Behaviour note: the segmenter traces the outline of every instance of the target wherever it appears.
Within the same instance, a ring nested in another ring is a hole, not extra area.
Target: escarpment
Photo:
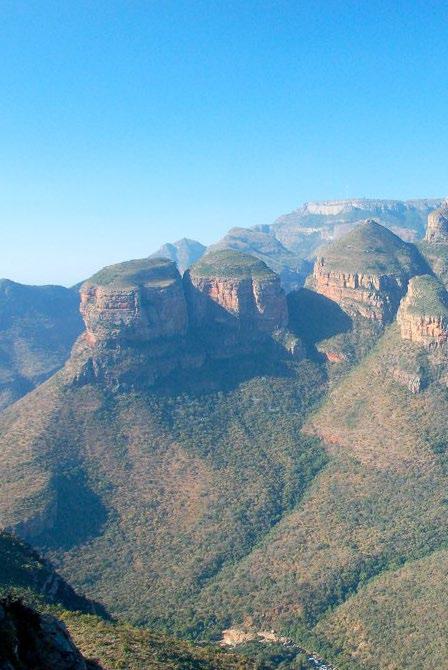
[[[184,281],[192,329],[200,335],[208,353],[214,357],[225,357],[237,350],[241,353],[257,352],[260,345],[275,342],[295,355],[301,351],[301,343],[287,331],[288,315],[286,296],[280,284],[280,279],[263,261],[249,255],[229,250],[221,250],[206,255],[185,274]]]
[[[79,381],[90,381],[93,377],[124,385],[144,383],[153,383],[182,364],[186,366],[195,365],[197,361],[188,350],[187,341],[188,318],[187,309],[181,278],[175,264],[170,260],[150,258],[126,262],[104,268],[83,284],[80,290],[81,298],[81,312],[87,330],[75,348],[67,369],[73,370]]]
[[[224,324],[256,333],[271,333],[287,326],[288,318],[286,297],[280,285],[279,277],[261,261],[249,255],[227,250],[207,255],[204,259],[192,267],[185,277],[185,284],[192,322],[197,328],[211,325]]]
[[[180,276],[173,262],[165,259],[143,259],[124,263],[103,269],[82,285],[80,292],[81,298],[81,311],[86,327],[86,339],[91,346],[112,341],[150,341],[165,337],[185,336],[187,325],[187,309]]]
[[[152,258],[132,261],[104,268],[81,286],[81,312],[87,329],[77,344],[66,368],[80,382],[98,379],[120,385],[152,384],[176,370],[198,368],[209,358],[225,358],[259,352],[260,346],[271,345],[296,356],[301,352],[300,341],[287,331],[288,315],[286,297],[277,275],[258,259],[234,251],[224,251],[209,255],[186,273],[183,282],[173,261]]]
[[[405,294],[408,281],[413,275],[424,272],[426,268],[425,262],[415,247],[404,242],[389,230],[372,220],[368,220],[340,239],[332,243],[318,255],[314,268],[311,284],[316,291],[336,302],[351,316],[358,316],[385,324],[390,322],[395,316],[401,297]]]
[[[429,275],[423,275],[412,278],[409,283],[407,293],[401,302],[397,315],[397,321],[399,325],[402,339],[406,339],[429,348],[439,348],[448,341],[448,293],[437,279]]]

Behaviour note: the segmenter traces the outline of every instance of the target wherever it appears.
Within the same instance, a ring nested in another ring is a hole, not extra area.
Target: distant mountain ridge
[[[79,312],[79,295],[77,291],[60,286],[30,286],[17,283],[7,279],[0,279],[0,411],[44,381],[63,365],[70,352],[72,345],[84,327]]]

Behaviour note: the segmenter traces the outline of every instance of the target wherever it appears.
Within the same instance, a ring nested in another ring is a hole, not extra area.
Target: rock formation
[[[40,614],[18,601],[2,600],[0,604],[0,670],[32,670],[50,668],[61,670],[87,670],[93,666],[86,663],[83,657],[72,641],[64,624],[49,614]]]
[[[412,278],[409,283],[407,293],[401,302],[397,315],[397,319],[401,332],[401,337],[429,348],[439,348],[448,341],[448,294],[440,282],[435,278],[429,275],[423,275]]]
[[[281,287],[278,276],[261,261],[249,255],[226,250],[208,254],[187,273],[185,283],[190,309],[190,317],[195,327],[208,327],[214,324],[225,324],[231,327],[248,331],[253,334],[262,333],[271,334],[287,326],[288,319],[286,297]]]
[[[241,354],[257,353],[259,346],[276,344],[297,358],[303,354],[301,342],[287,330],[288,318],[288,311],[285,293],[281,287],[279,277],[262,261],[254,257],[231,250],[223,250],[207,254],[184,275],[184,281],[191,325],[197,336],[201,340],[208,354],[218,358]]]
[[[188,322],[186,302],[181,279],[174,262],[164,259],[148,259],[127,262],[104,268],[81,286],[81,312],[87,330],[76,348],[69,367],[79,368],[79,358],[81,362],[81,372],[77,374],[80,380],[88,380],[94,377],[118,383],[153,383],[160,377],[169,373],[181,363],[188,366],[194,359],[188,355],[186,340]]]
[[[178,368],[194,368],[203,364],[206,355],[219,358],[249,354],[259,349],[260,344],[275,343],[296,357],[302,353],[300,341],[286,330],[288,319],[286,298],[277,275],[258,259],[230,250],[208,255],[185,274],[183,283],[174,263],[165,259],[145,259],[132,261],[104,268],[81,286],[81,312],[87,329],[75,348],[67,369],[80,383],[100,378],[115,385],[151,384]]]
[[[404,242],[390,231],[374,221],[367,220],[345,236],[329,245],[319,254],[315,263],[311,284],[316,291],[336,302],[350,315],[362,317],[385,324],[391,321],[405,292],[409,278],[415,274],[424,271],[425,265],[416,248]]]
[[[91,346],[118,340],[123,341],[146,342],[164,337],[183,336],[187,328],[187,314],[180,276],[173,262],[163,259],[144,259],[124,263],[103,269],[82,285],[80,292],[81,298],[81,311],[86,327],[86,338]]]
[[[431,243],[448,243],[448,208],[445,204],[444,206],[434,211],[429,214],[425,238],[425,241]]]

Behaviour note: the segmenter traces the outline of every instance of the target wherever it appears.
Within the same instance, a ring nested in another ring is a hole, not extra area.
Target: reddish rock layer
[[[183,336],[187,328],[187,308],[180,277],[173,263],[164,260],[161,277],[149,276],[133,284],[122,286],[114,283],[103,285],[88,281],[81,288],[81,311],[86,327],[86,336],[88,343],[92,346],[100,342],[122,340],[147,342],[165,337]]]
[[[348,273],[326,269],[324,258],[318,258],[314,266],[313,277],[314,289],[323,295],[336,302],[348,313],[355,316],[359,315],[365,318],[383,323],[389,322],[393,318],[406,285],[401,277],[390,275],[375,275],[355,273]]]

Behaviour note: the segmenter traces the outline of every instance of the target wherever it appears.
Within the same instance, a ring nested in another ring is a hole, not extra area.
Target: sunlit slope
[[[397,669],[406,668],[432,670],[445,667],[448,651],[448,621],[446,616],[448,599],[448,550],[440,550],[420,560],[410,562],[401,568],[385,573],[370,583],[319,624],[318,629],[335,647],[339,647],[367,668],[380,668]]]
[[[366,359],[335,388],[319,410],[307,424],[306,430],[325,439],[330,462],[314,480],[303,499],[234,569],[226,569],[204,593],[202,603],[205,611],[211,612],[218,608],[241,623],[249,612],[258,625],[280,627],[299,636],[314,629],[330,608],[336,608],[358,589],[360,595],[373,578],[395,569],[403,563],[429,556],[446,546],[448,538],[447,473],[446,448],[448,401],[446,389],[441,382],[431,381],[433,362],[422,348],[400,339],[397,326],[393,325]],[[426,375],[427,387],[416,395],[396,379],[395,370],[415,368]],[[434,644],[439,628],[423,625],[424,636],[435,654],[430,661],[435,664],[440,661]],[[382,642],[372,642],[377,660],[368,667],[382,668]],[[347,641],[353,633],[346,629]],[[401,666],[416,669],[413,664]]]
[[[77,387],[62,372],[6,412],[0,426],[0,468],[3,482],[0,499],[1,523],[12,528],[56,559],[61,571],[73,584],[107,605],[113,612],[126,614],[131,620],[184,629],[197,624],[192,608],[200,592],[227,566],[238,562],[298,500],[326,459],[316,439],[301,435],[300,429],[306,412],[318,398],[323,384],[318,367],[306,362],[298,367],[231,381],[233,361],[227,372],[215,370],[215,380],[222,374],[222,392],[201,391],[199,382],[185,381],[181,391],[172,390],[124,394],[108,392],[100,385]]]

